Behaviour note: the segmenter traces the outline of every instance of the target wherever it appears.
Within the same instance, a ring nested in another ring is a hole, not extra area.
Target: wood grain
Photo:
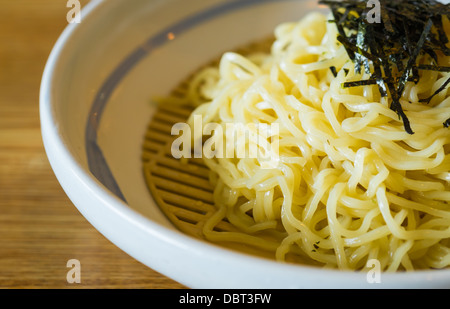
[[[0,288],[27,289],[117,288],[172,289],[184,288],[182,285],[148,268],[121,251],[106,239],[85,220],[68,199],[58,183],[50,167],[42,144],[39,119],[39,90],[42,73],[49,54],[59,35],[67,24],[66,15],[69,10],[66,6],[66,1],[44,0],[0,0],[0,219]],[[78,259],[81,264],[81,283],[68,283],[66,277],[68,270],[66,264],[69,259]],[[89,1],[80,1],[83,7]]]

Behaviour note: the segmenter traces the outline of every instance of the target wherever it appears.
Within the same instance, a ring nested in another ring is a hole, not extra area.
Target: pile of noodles
[[[228,123],[278,124],[277,166],[263,168],[259,158],[204,156],[205,164],[210,168],[217,211],[208,221],[202,232],[209,241],[239,243],[269,251],[279,261],[299,261],[332,268],[357,270],[365,267],[368,261],[375,259],[384,271],[410,270],[449,267],[450,261],[450,129],[442,125],[450,116],[450,98],[447,90],[436,95],[429,104],[419,103],[419,99],[429,97],[449,78],[449,72],[423,71],[417,84],[408,81],[401,103],[415,133],[407,134],[399,115],[389,108],[388,98],[381,98],[376,85],[345,88],[343,82],[370,78],[363,72],[357,75],[344,47],[336,40],[337,29],[323,14],[311,13],[300,21],[281,24],[275,29],[275,40],[269,54],[256,53],[246,57],[231,52],[224,54],[218,67],[208,67],[197,74],[190,85],[189,98],[197,106],[190,119],[191,126],[195,115],[201,115],[203,124],[216,123],[224,126]],[[223,219],[237,227],[237,232],[224,232],[214,228]],[[450,63],[450,58],[440,55],[442,63]],[[425,65],[432,60],[423,57],[418,60]],[[336,77],[329,67],[336,67]]]

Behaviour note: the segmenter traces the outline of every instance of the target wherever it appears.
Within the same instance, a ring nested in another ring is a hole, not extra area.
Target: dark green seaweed
[[[440,88],[436,90],[434,94],[429,97],[425,99],[421,99],[420,102],[422,102],[429,103],[435,96],[441,92],[446,89],[446,88],[450,83],[450,78],[448,78]]]
[[[450,126],[450,118],[446,120],[443,125],[444,125],[445,128],[449,128]]]
[[[379,22],[370,22],[367,17],[372,7],[368,6],[366,0],[319,0],[319,3],[329,6],[333,16],[332,22],[336,24],[338,32],[337,40],[345,47],[350,59],[355,63],[355,73],[360,74],[364,68],[365,73],[370,74],[370,78],[365,80],[345,82],[342,87],[355,87],[367,85],[377,85],[381,96],[390,98],[390,108],[395,111],[403,122],[406,131],[410,134],[414,134],[409,121],[400,103],[407,82],[417,83],[420,78],[420,71],[427,70],[442,72],[450,72],[449,63],[443,64],[438,63],[439,53],[450,57],[450,50],[447,46],[450,41],[445,32],[443,24],[443,16],[450,18],[450,4],[443,4],[435,0],[380,0],[380,9],[381,17]],[[419,101],[428,103],[438,94],[445,90],[450,83],[450,77],[443,85],[430,96]],[[429,56],[431,63],[426,65],[417,62],[420,56]],[[448,126],[448,120],[443,125]]]
[[[429,70],[443,72],[450,72],[450,67],[439,66],[435,65],[419,65],[415,67],[420,70]]]
[[[337,71],[335,66],[331,66],[330,69],[334,77],[337,77]]]

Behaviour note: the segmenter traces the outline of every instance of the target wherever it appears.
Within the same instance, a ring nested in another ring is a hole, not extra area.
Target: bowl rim
[[[78,24],[68,24],[57,40],[47,60],[42,77],[39,98],[39,106],[41,129],[44,148],[53,169],[60,184],[64,183],[61,176],[54,167],[54,159],[52,155],[56,149],[61,160],[65,161],[75,181],[88,188],[93,196],[102,201],[108,211],[115,216],[120,217],[126,224],[130,224],[159,241],[170,245],[181,252],[188,249],[192,255],[198,256],[198,249],[202,252],[201,254],[222,263],[237,264],[248,267],[268,270],[268,274],[285,275],[287,279],[294,276],[308,276],[315,277],[319,280],[330,280],[336,282],[361,282],[361,274],[350,271],[345,271],[334,269],[327,269],[306,265],[288,264],[242,253],[227,249],[186,235],[179,231],[170,229],[144,216],[128,206],[125,202],[113,194],[88,172],[82,166],[68,148],[58,131],[59,123],[55,116],[54,110],[55,104],[51,94],[54,80],[58,78],[60,72],[59,68],[64,67],[62,56],[68,44],[81,27],[89,27],[89,21],[94,18],[96,13],[113,1],[93,0],[82,8],[83,22]],[[450,269],[442,270],[418,270],[414,272],[382,273],[383,280],[389,281],[392,287],[407,283],[418,282],[433,282],[438,285],[449,284],[450,280]],[[108,240],[115,244],[117,240],[97,225],[93,224]],[[128,253],[135,259],[150,267],[148,263],[135,254],[130,254],[128,249],[120,248]],[[74,203],[75,207],[86,217],[86,211],[83,206]],[[169,274],[161,273],[188,286],[189,282],[185,282]],[[371,284],[372,289],[378,287]],[[67,189],[63,187],[68,195]]]

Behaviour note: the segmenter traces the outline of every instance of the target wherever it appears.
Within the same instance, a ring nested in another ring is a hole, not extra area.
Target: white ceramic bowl
[[[157,207],[148,191],[143,178],[141,159],[141,146],[147,125],[154,111],[148,101],[153,96],[166,94],[179,82],[201,65],[226,51],[271,34],[275,26],[282,22],[298,20],[309,11],[317,8],[316,0],[113,0],[103,1],[93,0],[82,10],[81,23],[69,25],[57,42],[46,66],[42,81],[40,103],[43,140],[52,168],[65,191],[74,204],[93,226],[112,242],[131,256],[151,268],[189,287],[196,288],[425,288],[450,287],[450,270],[395,274],[382,274],[380,283],[368,283],[367,274],[318,269],[310,267],[284,264],[226,250],[186,236],[174,228]]]

